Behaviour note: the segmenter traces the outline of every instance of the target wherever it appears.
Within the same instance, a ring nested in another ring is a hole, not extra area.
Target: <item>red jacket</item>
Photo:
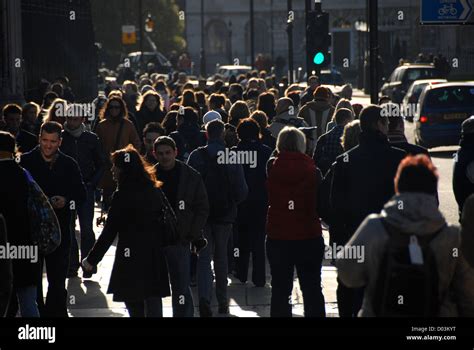
[[[316,203],[318,182],[317,179],[317,170],[313,160],[305,154],[293,152],[281,152],[275,161],[269,172],[269,177],[267,181],[269,204],[267,219],[267,234],[270,239],[281,240],[298,240],[313,239],[319,237],[322,233],[319,215],[317,211]]]

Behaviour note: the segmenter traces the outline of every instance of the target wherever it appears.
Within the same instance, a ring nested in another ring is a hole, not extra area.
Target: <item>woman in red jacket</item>
[[[305,134],[293,127],[285,127],[278,136],[277,145],[278,157],[274,159],[269,171],[267,184],[268,188],[269,207],[267,219],[267,239],[266,248],[271,270],[272,280],[271,317],[292,317],[292,307],[291,300],[293,285],[294,268],[296,267],[300,285],[303,294],[305,317],[325,317],[325,304],[321,286],[321,269],[324,250],[324,244],[320,221],[316,206],[317,190],[320,178],[320,174],[311,158],[305,154],[306,146]]]

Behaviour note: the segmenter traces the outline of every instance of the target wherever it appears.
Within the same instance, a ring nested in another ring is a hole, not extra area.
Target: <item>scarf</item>
[[[79,138],[86,129],[86,126],[83,124],[79,125],[81,126],[74,130],[69,129],[66,122],[63,127],[64,127],[64,130],[68,132],[70,134],[75,138]]]

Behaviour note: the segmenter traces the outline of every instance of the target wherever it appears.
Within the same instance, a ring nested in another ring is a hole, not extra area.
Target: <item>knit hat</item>
[[[473,134],[474,132],[474,115],[469,118],[465,120],[462,124],[462,134],[464,135],[469,134]]]
[[[203,124],[206,125],[212,121],[217,120],[222,120],[222,118],[220,114],[218,112],[214,111],[208,111],[203,117]]]

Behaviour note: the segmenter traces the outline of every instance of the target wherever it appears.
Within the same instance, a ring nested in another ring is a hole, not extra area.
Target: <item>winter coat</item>
[[[429,244],[435,256],[439,277],[439,286],[440,304],[439,317],[469,316],[474,316],[474,271],[468,265],[459,249],[461,242],[461,238],[458,226],[447,225],[444,217],[438,209],[436,197],[422,193],[402,193],[393,197],[384,207],[380,214],[369,215],[360,226],[345,248],[347,257],[352,246],[364,246],[364,261],[360,262],[355,259],[342,259],[344,251],[339,253],[336,262],[338,269],[338,276],[345,285],[351,288],[356,288],[366,286],[363,304],[359,316],[368,317],[374,316],[373,302],[380,265],[388,242],[389,236],[382,222],[382,217],[391,227],[404,234],[428,235],[441,230]],[[459,251],[459,255],[453,256],[454,251]],[[400,209],[400,203],[403,203],[403,209]]]
[[[325,100],[318,99],[313,101],[309,102],[303,107],[301,109],[297,117],[303,118],[309,126],[317,126],[317,135],[316,139],[326,132],[327,125],[332,119],[335,109],[329,102]]]
[[[62,143],[60,148],[62,152],[76,160],[78,164],[82,174],[84,182],[94,188],[97,186],[106,168],[106,163],[105,155],[102,149],[101,144],[96,134],[91,132],[85,131],[78,138],[74,137],[67,131],[63,131]]]
[[[462,215],[461,223],[462,227],[462,250],[465,257],[470,266],[474,269],[474,193],[465,201],[464,208]]]
[[[16,142],[18,147],[18,151],[21,153],[25,153],[29,152],[35,148],[38,144],[38,137],[32,133],[27,131],[28,130],[20,129],[16,138]]]
[[[185,162],[188,160],[190,153],[199,147],[205,146],[206,142],[206,136],[205,132],[201,130],[197,124],[190,124],[186,123],[179,126],[177,131],[173,132],[169,135],[175,142],[177,147],[178,152],[177,159]]]
[[[239,230],[243,231],[252,232],[259,230],[264,231],[266,220],[268,205],[268,198],[266,186],[265,186],[267,178],[266,173],[266,165],[271,155],[272,150],[258,141],[252,142],[245,142],[241,141],[233,150],[237,152],[241,151],[252,152],[256,155],[256,164],[255,168],[248,164],[243,165],[243,168],[248,189],[248,196],[238,207],[238,214],[237,221]]]
[[[239,164],[228,164],[227,167],[230,191],[233,202],[229,210],[219,222],[234,223],[237,217],[237,205],[246,199],[248,192],[248,187],[246,183],[243,167]],[[192,152],[188,161],[188,165],[197,170],[201,174],[206,173],[206,161],[201,154],[201,149],[203,149],[209,154],[212,159],[216,158],[219,151],[225,151],[225,147],[223,143],[219,141],[214,141],[210,140],[207,146],[199,148]]]
[[[343,148],[341,144],[341,138],[343,134],[344,130],[344,126],[340,125],[337,125],[330,131],[321,136],[317,141],[316,148],[314,153],[313,158],[317,167],[321,170],[322,174],[325,175],[338,156],[344,152]]]
[[[0,160],[0,172],[2,180],[0,183],[0,213],[3,214],[8,234],[8,241],[11,245],[20,246],[32,246],[31,233],[29,216],[27,203],[28,199],[28,186],[25,171],[13,160]],[[19,259],[12,259],[13,275],[13,282],[15,287],[24,287],[36,285],[40,279],[41,274],[39,261],[33,264],[31,260]]]
[[[198,172],[191,167],[176,159],[177,165],[180,167],[176,203],[171,203],[177,217],[179,235],[183,243],[192,241],[200,237],[207,220],[209,213],[209,206],[207,194],[205,186],[201,176]],[[158,163],[154,168],[158,176],[160,169]]]
[[[111,164],[110,157],[113,152],[124,148],[130,144],[132,144],[138,152],[140,150],[141,144],[138,134],[132,122],[127,119],[123,119],[124,122],[117,148],[115,147],[120,126],[120,120],[114,120],[110,118],[102,120],[97,126],[96,133],[101,142],[103,151],[105,152],[105,156],[108,164],[107,165],[104,173],[99,183],[99,188],[115,188],[116,185],[111,172]]]
[[[318,187],[320,179],[320,174],[311,158],[304,154],[295,152],[281,152],[275,160],[269,171],[267,183],[269,205],[268,210],[266,229],[268,238],[275,240],[299,240],[312,239],[316,238],[322,234],[321,226],[316,202]]]
[[[113,294],[114,301],[141,301],[149,297],[158,296],[165,297],[170,295],[167,267],[162,250],[162,238],[158,219],[161,214],[163,203],[158,189],[151,186],[131,185],[124,188],[120,188],[114,193],[106,224],[101,234],[87,258],[88,263],[96,266],[102,259],[118,235],[118,239],[111,277],[107,293]]]
[[[137,125],[138,133],[140,137],[140,140],[143,136],[143,131],[146,125],[151,122],[156,122],[161,124],[164,119],[166,113],[158,108],[154,111],[150,111],[147,107],[143,107],[142,109],[135,114],[135,117]]]
[[[61,209],[54,209],[61,227],[61,232],[69,232],[73,212],[86,198],[86,191],[80,170],[76,161],[70,157],[59,151],[56,161],[52,164],[46,163],[42,157],[39,146],[32,151],[21,156],[21,166],[27,169],[48,198],[55,196],[61,196],[66,198],[66,206]],[[75,206],[70,206],[73,200]]]
[[[277,139],[280,132],[285,126],[293,126],[297,128],[300,127],[307,127],[308,125],[303,119],[298,117],[294,114],[293,115],[286,111],[286,112],[279,114],[274,118],[272,123],[269,127],[273,137]]]
[[[360,144],[354,148],[336,158],[336,163],[334,167],[330,193],[330,200],[329,205],[331,218],[329,224],[334,235],[331,240],[340,245],[344,245],[368,214],[380,212],[384,204],[394,195],[394,179],[400,162],[406,155],[404,151],[391,147],[386,137],[377,133],[361,133],[360,138]]]

